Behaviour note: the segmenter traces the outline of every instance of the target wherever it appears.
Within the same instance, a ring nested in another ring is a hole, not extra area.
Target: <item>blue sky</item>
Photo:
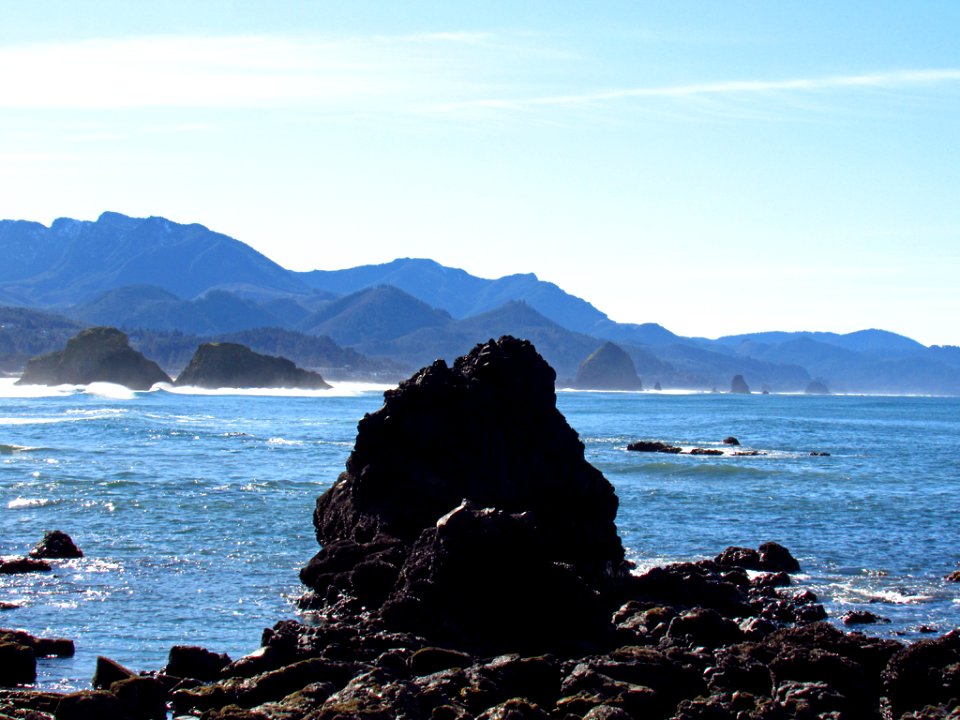
[[[709,336],[776,329],[847,332],[878,326],[934,345],[960,343],[960,2],[723,2],[619,3],[297,2],[33,2],[0,2],[0,217],[50,222],[58,216],[94,219],[105,210],[198,223],[238,238],[290,269],[331,269],[424,256],[487,278],[528,271],[586,299],[618,321],[660,323],[679,334]]]

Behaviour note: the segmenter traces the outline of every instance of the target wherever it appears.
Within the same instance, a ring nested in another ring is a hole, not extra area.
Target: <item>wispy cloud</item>
[[[865,89],[894,90],[915,87],[927,87],[960,82],[960,68],[909,70],[866,74],[773,80],[741,80],[661,86],[634,87],[569,94],[527,97],[477,99],[469,101],[434,105],[432,109],[437,112],[455,112],[476,110],[503,111],[525,111],[551,107],[578,109],[595,107],[632,100],[653,99],[689,99],[696,100],[723,97],[739,97],[781,95],[787,93],[808,93],[844,89]]]
[[[761,116],[773,107],[825,97],[828,92],[881,90],[891,92],[942,87],[960,82],[959,68],[919,69],[835,76],[616,87],[592,90],[589,79],[579,76],[577,91],[559,92],[573,58],[549,47],[540,36],[470,32],[338,38],[262,35],[222,37],[186,36],[156,36],[0,47],[0,108],[103,110],[151,109],[295,109],[400,116],[427,116],[460,119],[540,115],[543,121],[564,110],[596,112],[632,107],[665,112],[723,114],[733,109]]]

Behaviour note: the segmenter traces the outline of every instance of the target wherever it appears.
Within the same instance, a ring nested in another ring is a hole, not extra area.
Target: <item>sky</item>
[[[658,323],[679,334],[708,337],[772,330],[853,331],[880,327],[932,345],[960,343],[960,2],[594,2],[323,2],[0,0],[0,217],[50,223],[60,216],[94,221],[104,210],[201,224],[241,240],[290,270],[336,269],[420,256],[488,278],[531,272],[592,303],[617,322]]]

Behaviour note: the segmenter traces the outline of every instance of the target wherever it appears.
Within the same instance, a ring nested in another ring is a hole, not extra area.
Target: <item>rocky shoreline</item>
[[[313,521],[322,550],[302,569],[304,622],[284,621],[263,632],[260,649],[238,661],[197,647],[172,647],[166,668],[138,675],[105,658],[99,660],[92,691],[60,695],[21,688],[0,691],[0,718],[129,718],[200,717],[209,720],[337,720],[346,718],[432,720],[673,718],[677,720],[778,720],[782,718],[943,718],[960,716],[960,632],[907,645],[833,627],[814,594],[792,586],[799,565],[787,549],[771,541],[756,549],[731,547],[710,560],[672,564],[637,574],[626,560],[615,523],[618,500],[609,482],[584,459],[582,443],[556,408],[553,371],[527,342],[507,337],[479,345],[450,367],[439,361],[386,393],[384,407],[360,420],[355,447],[338,481],[318,499]],[[16,653],[17,637],[0,633],[0,652]]]

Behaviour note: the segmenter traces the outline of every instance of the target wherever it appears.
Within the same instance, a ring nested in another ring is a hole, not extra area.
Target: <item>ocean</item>
[[[258,648],[262,629],[297,615],[298,569],[318,550],[311,519],[314,501],[338,476],[352,447],[359,418],[381,406],[383,387],[344,384],[325,392],[132,391],[100,383],[84,389],[24,387],[0,379],[0,555],[24,555],[51,528],[67,531],[86,554],[81,560],[54,561],[54,572],[0,577],[0,600],[21,605],[0,613],[0,625],[76,641],[75,658],[40,660],[38,687],[57,691],[89,687],[98,654],[137,670],[161,669],[173,644],[198,644],[237,658]],[[858,629],[907,641],[960,626],[960,585],[943,579],[960,565],[958,494],[960,486],[960,398],[559,391],[558,406],[585,443],[586,456],[614,485],[620,500],[618,526],[630,558],[640,570],[661,563],[714,556],[729,545],[755,546],[770,539],[786,545],[803,565],[794,587],[817,592],[835,623],[848,610],[866,609],[890,621]],[[726,451],[722,457],[627,452],[627,444],[640,438]],[[743,446],[732,449],[721,441],[735,435]],[[757,456],[733,456],[732,450],[757,450]]]

